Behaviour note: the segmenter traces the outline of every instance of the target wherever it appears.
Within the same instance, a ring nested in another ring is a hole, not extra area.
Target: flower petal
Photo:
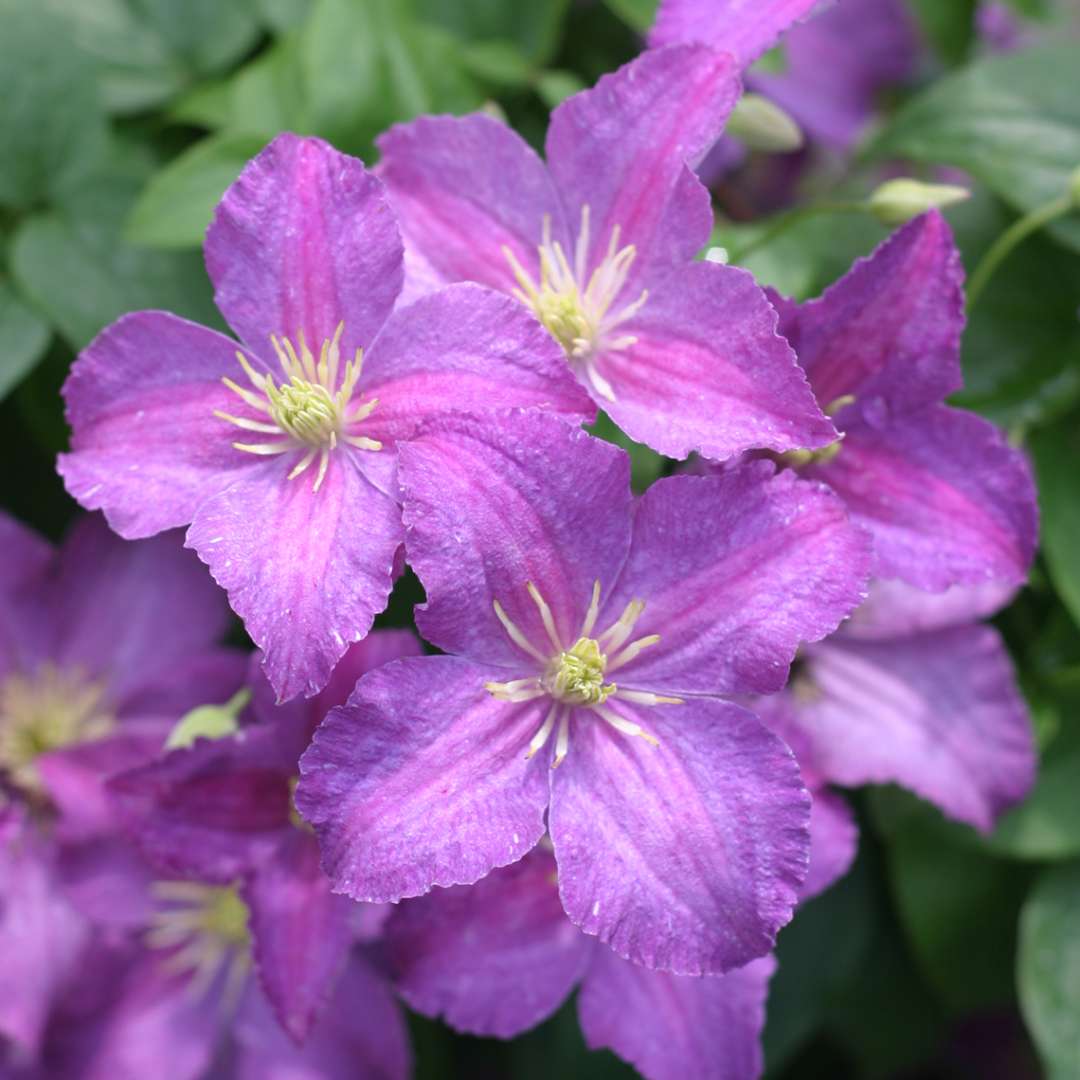
[[[662,0],[648,39],[651,48],[682,42],[699,41],[731,53],[737,57],[741,67],[747,66],[773,45],[788,27],[812,13],[822,0]]]
[[[394,312],[365,362],[364,394],[378,397],[378,407],[364,423],[362,433],[386,443],[411,437],[426,420],[440,415],[500,408],[539,407],[566,415],[570,420],[595,419],[595,408],[572,374],[560,347],[533,317],[514,299],[471,284],[464,283],[447,287]]]
[[[352,939],[350,920],[354,905],[349,899],[331,894],[329,883],[320,870],[318,846],[310,833],[295,828],[287,831],[273,854],[250,876],[241,893],[249,909],[255,964],[260,983],[282,1026],[298,1044],[304,1041],[333,992],[334,986],[346,963]]]
[[[125,538],[135,539],[188,523],[199,505],[252,465],[252,456],[233,448],[238,428],[214,414],[217,410],[250,419],[256,414],[221,382],[223,377],[244,377],[236,357],[237,343],[223,335],[165,312],[145,311],[125,316],[104,330],[77,358],[63,387],[68,422],[72,428],[71,453],[59,455],[58,469],[70,494],[86,509],[103,509],[111,526]]]
[[[614,401],[603,403],[606,411],[632,437],[671,457],[684,458],[693,451],[721,460],[748,449],[763,448],[779,451],[826,446],[838,437],[834,426],[822,413],[792,351],[776,331],[776,314],[748,272],[703,261],[672,271],[640,311],[623,329],[637,340],[626,348],[599,354],[595,366],[614,391]]]
[[[682,974],[718,974],[740,966],[770,950],[777,932],[791,917],[808,864],[810,803],[791,752],[748,711],[726,702],[700,698],[676,706],[640,707],[617,702],[616,709],[659,741],[658,747],[617,732],[588,710],[574,712],[568,759],[552,773],[549,827],[558,864],[560,895],[570,920],[634,963]]]
[[[615,72],[602,77],[594,87],[569,97],[553,112],[546,143],[549,168],[573,229],[577,228],[585,205],[590,209],[590,242],[588,265],[595,266],[607,251],[614,227],[619,227],[619,246],[634,244],[638,253],[626,290],[664,270],[693,258],[707,241],[712,222],[707,192],[687,171],[715,142],[742,89],[732,56],[694,45],[647,51]]]
[[[351,358],[357,348],[369,346],[389,314],[403,283],[403,251],[399,232],[382,184],[355,158],[339,153],[322,140],[285,133],[277,137],[249,163],[221,200],[207,234],[205,248],[207,268],[214,285],[217,305],[238,335],[255,350],[267,356],[270,334],[287,336],[295,343],[302,332],[313,351],[332,337],[339,322],[345,322],[341,343],[342,357]]]
[[[496,867],[516,861],[536,844],[544,830],[543,817],[548,797],[546,780],[540,759],[525,760],[526,745],[543,720],[542,705],[534,702],[511,706],[492,697],[483,686],[497,672],[453,657],[418,657],[392,662],[363,677],[348,704],[330,712],[301,761],[301,780],[295,796],[299,812],[316,827],[325,869],[335,889],[361,901],[384,902],[419,895],[436,885],[471,884]]]
[[[810,859],[809,870],[800,894],[800,901],[806,901],[824,891],[848,872],[857,852],[858,831],[851,808],[843,797],[825,788],[811,790],[812,800],[810,823]]]
[[[427,592],[427,602],[416,609],[420,634],[444,650],[503,665],[536,664],[510,638],[494,612],[495,600],[538,651],[554,652],[527,584],[532,582],[551,609],[556,629],[567,647],[577,639],[597,579],[603,595],[612,587],[628,546],[630,530],[629,460],[626,454],[549,415],[533,411],[496,414],[435,424],[400,451],[407,553]]]
[[[770,477],[771,465],[759,462],[704,477],[678,476],[656,482],[638,503],[630,554],[617,588],[598,621],[601,626],[634,597],[645,601],[645,610],[633,627],[634,639],[658,633],[661,640],[616,671],[619,685],[676,694],[735,694],[778,691],[784,682],[798,644],[827,636],[862,598],[870,560],[866,535],[848,522],[842,503],[822,486],[796,481],[788,471]]]
[[[281,701],[302,693],[310,696],[322,689],[351,643],[365,637],[376,614],[384,608],[391,588],[394,556],[402,537],[400,512],[394,501],[367,483],[347,448],[332,452],[330,464],[319,490],[314,491],[314,466],[292,480],[287,479],[290,462],[272,458],[201,507],[187,534],[187,545],[196,549],[264,655],[264,669]]]
[[[382,156],[378,169],[400,218],[410,257],[419,257],[428,274],[445,282],[474,281],[509,293],[518,285],[503,248],[508,248],[523,266],[535,274],[545,218],[551,221],[552,238],[570,250],[562,206],[542,160],[513,129],[487,115],[475,114],[463,117],[423,116],[407,124],[397,124],[377,140]]]
[[[411,1070],[409,1041],[403,1018],[387,984],[359,953],[354,955],[347,966],[328,1005],[302,1048],[295,1045],[281,1029],[263,995],[253,986],[242,1007],[234,1028],[236,1048],[235,1073],[237,1080],[407,1080]]]
[[[896,579],[871,581],[868,597],[841,629],[843,635],[869,640],[885,639],[944,628],[992,616],[1008,604],[1017,591],[1012,585],[994,581],[973,585],[954,585],[942,592],[930,593]]]
[[[81,669],[90,677],[105,683],[111,705],[120,711],[127,703],[149,695],[157,684],[171,681],[174,668],[190,660],[193,653],[205,655],[229,624],[229,611],[224,597],[192,553],[184,549],[180,534],[172,533],[133,543],[118,538],[98,515],[85,515],[76,525],[61,548],[58,572],[53,588],[53,619],[56,630],[52,657],[56,665]]]
[[[725,975],[699,978],[652,971],[628,963],[606,950],[599,950],[584,982],[578,1002],[580,1025],[590,1049],[609,1048],[651,1080],[756,1080],[764,1069],[761,1041],[768,984],[776,965],[772,957],[763,957]]]
[[[781,330],[795,349],[823,408],[845,395],[854,395],[858,409],[898,414],[937,402],[961,386],[960,339],[964,324],[963,267],[948,223],[934,210],[904,225],[818,298],[800,306],[782,305]]]
[[[281,768],[274,729],[260,725],[242,729],[238,735],[216,740],[199,739],[192,747],[172,750],[153,763],[114,777],[108,784],[124,824],[147,858],[163,873],[224,884],[259,866],[275,851],[289,825],[289,773]]]
[[[47,598],[50,574],[55,564],[55,553],[47,541],[15,519],[0,511],[0,551],[5,552],[0,564],[0,680],[10,671],[34,669],[51,651],[52,629]]]
[[[878,427],[865,424],[850,427],[840,452],[829,464],[808,471],[830,485],[845,501],[854,521],[868,529],[873,538],[877,575],[900,579],[925,590],[940,591],[954,584],[974,585],[995,581],[1014,587],[1024,582],[1034,554],[1038,528],[1036,496],[1030,468],[1022,452],[1008,446],[1003,434],[989,422],[971,413],[935,405]]]
[[[594,950],[594,944],[568,921],[558,897],[555,861],[548,851],[537,848],[512,865],[494,871],[475,885],[433,890],[425,896],[396,906],[387,928],[387,952],[398,990],[412,1009],[432,1018],[442,1017],[455,1030],[476,1035],[511,1038],[535,1026],[556,1011],[579,980]]]
[[[949,816],[988,831],[1000,813],[1023,797],[1034,781],[1035,753],[1030,723],[1007,654],[996,631],[984,626],[966,626],[878,642],[866,642],[837,638],[811,648],[807,660],[808,692],[796,703],[795,722],[812,744],[814,757],[823,774],[840,785],[897,782],[936,804]]]

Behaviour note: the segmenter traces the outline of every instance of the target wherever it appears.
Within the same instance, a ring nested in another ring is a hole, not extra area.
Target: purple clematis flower
[[[378,141],[383,156],[379,168],[401,219],[411,273],[407,291],[419,291],[447,281],[473,280],[514,295],[541,320],[562,348],[569,366],[597,403],[633,438],[677,459],[696,451],[720,460],[752,447],[782,450],[823,447],[836,438],[831,424],[819,411],[789,350],[776,335],[774,316],[748,272],[694,259],[709,239],[712,217],[709,194],[689,169],[713,143],[741,90],[733,58],[700,45],[648,51],[590,89],[568,99],[553,112],[546,143],[546,165],[514,131],[486,115],[427,117],[393,128]]]
[[[1006,649],[995,629],[975,622],[1006,604],[1012,591],[997,585],[958,587],[933,595],[896,582],[875,582],[867,602],[831,639],[805,647],[799,672],[786,692],[754,703],[755,710],[794,750],[807,777],[847,786],[892,782],[904,786],[938,806],[948,816],[988,832],[1002,812],[1023,799],[1034,781],[1036,755],[1031,725]]]
[[[931,212],[905,225],[817,299],[800,305],[775,296],[781,315],[781,328],[795,348],[817,395],[842,432],[842,440],[823,451],[785,455],[781,460],[826,483],[844,499],[853,518],[873,536],[877,576],[898,579],[929,591],[996,581],[1015,586],[1025,579],[1038,536],[1036,496],[1028,462],[991,423],[971,413],[944,405],[943,399],[962,385],[958,346],[964,322],[961,261],[948,226],[939,213]]]
[[[264,652],[267,674],[280,699],[318,692],[351,642],[361,639],[387,600],[402,532],[394,478],[397,445],[427,417],[478,406],[546,406],[580,420],[594,412],[543,329],[508,299],[468,284],[444,289],[392,314],[402,283],[402,245],[381,184],[358,162],[316,139],[281,135],[250,163],[222,199],[206,237],[206,259],[219,307],[244,344],[161,311],[129,314],[104,331],[79,357],[64,388],[73,448],[58,464],[69,491],[86,507],[103,509],[113,528],[125,537],[141,537],[190,522],[186,543],[197,551]]]
[[[733,54],[742,67],[746,67],[777,42],[781,35],[794,24],[829,6],[830,0],[661,0],[648,40],[651,48],[694,42],[704,43]]]
[[[216,645],[230,617],[224,598],[173,534],[134,544],[119,540],[95,514],[77,522],[59,552],[11,518],[0,516],[0,547],[5,555],[0,575],[0,775],[7,790],[40,813],[58,816],[58,827],[68,839],[84,838],[111,829],[112,810],[104,785],[109,775],[153,758],[178,718],[208,696],[227,698],[244,678],[244,658]]]
[[[157,871],[171,878],[206,883],[231,891],[247,910],[253,959],[260,986],[285,1032],[298,1044],[305,1041],[332,993],[358,933],[377,926],[381,911],[333,894],[319,866],[319,853],[313,834],[299,826],[291,812],[290,798],[299,756],[316,725],[330,707],[342,703],[360,675],[394,658],[417,655],[422,649],[414,634],[406,631],[375,631],[346,654],[325,691],[309,701],[277,707],[267,680],[254,670],[251,677],[254,696],[246,722],[235,734],[212,740],[198,739],[191,747],[173,750],[155,762],[114,778],[111,784],[124,824]],[[191,885],[198,897],[208,891],[201,886]]]
[[[638,963],[681,973],[724,972],[765,953],[790,913],[805,873],[808,800],[792,757],[752,714],[718,696],[782,687],[796,647],[829,633],[861,597],[869,550],[832,495],[761,462],[711,478],[679,477],[659,481],[633,506],[626,454],[535,411],[442,422],[401,449],[409,559],[427,589],[428,600],[416,613],[424,637],[453,655],[400,660],[363,678],[346,707],[331,711],[302,760],[296,806],[315,826],[334,887],[358,899],[382,901],[423,894],[433,885],[468,884],[526,854],[549,829],[558,865],[561,900],[573,923]]]

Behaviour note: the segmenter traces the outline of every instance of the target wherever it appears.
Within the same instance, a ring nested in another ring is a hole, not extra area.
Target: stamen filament
[[[544,627],[552,644],[556,650],[562,651],[563,647],[554,622],[552,611],[533,582],[528,582],[526,586],[530,596],[536,605],[540,613]]]
[[[662,704],[683,704],[685,700],[675,697],[658,695],[650,692],[630,690],[618,688],[611,696],[636,704],[648,706],[654,706]]]
[[[559,702],[555,701],[551,705],[541,726],[530,741],[525,758],[530,759],[546,745],[561,707]]]
[[[568,753],[569,731],[569,710],[565,709],[559,717],[555,754],[551,767],[553,769],[557,768],[566,757]]]
[[[599,579],[594,581],[589,608],[588,609],[579,636],[580,638],[590,637],[598,617],[600,600],[601,586]]]
[[[638,724],[622,717],[603,705],[592,705],[592,710],[616,730],[627,736],[639,737],[654,746],[660,746],[659,740],[647,732]]]
[[[494,600],[493,607],[496,615],[513,642],[520,648],[528,654],[542,663],[546,663],[547,658],[536,649],[527,639],[521,631],[507,615],[498,600]]]
[[[609,660],[607,667],[608,672],[615,670],[636,658],[643,650],[659,642],[661,636],[653,634],[642,638],[628,645],[620,652],[616,654]]]

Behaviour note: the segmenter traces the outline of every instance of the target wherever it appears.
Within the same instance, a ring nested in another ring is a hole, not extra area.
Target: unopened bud
[[[763,96],[747,92],[737,103],[728,120],[726,131],[752,149],[770,153],[784,153],[800,149],[804,142],[803,133],[793,118],[784,110]]]
[[[706,261],[723,265],[728,265],[730,258],[728,250],[722,246],[712,246],[707,249],[704,257]]]
[[[899,178],[886,182],[877,188],[867,201],[866,207],[886,226],[898,226],[931,209],[940,209],[962,201],[970,197],[970,193],[966,188],[956,185],[926,183],[912,178]]]
[[[165,750],[191,747],[198,738],[220,739],[236,733],[239,729],[237,717],[251,699],[251,691],[243,688],[224,704],[199,706],[185,714],[171,731],[165,743]]]

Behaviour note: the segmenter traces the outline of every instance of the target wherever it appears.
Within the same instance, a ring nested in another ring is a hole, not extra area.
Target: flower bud
[[[251,693],[249,689],[241,689],[228,702],[218,705],[207,705],[198,707],[185,714],[170,732],[165,744],[165,750],[191,747],[198,738],[220,739],[238,732],[237,716],[250,701]]]
[[[970,192],[961,186],[944,184],[932,184],[909,178],[898,178],[886,182],[878,187],[866,202],[867,208],[886,226],[898,226],[931,209],[947,207],[970,197]]]
[[[752,149],[770,153],[792,152],[801,148],[804,141],[802,131],[788,113],[766,98],[754,93],[746,93],[738,102],[728,120],[727,133],[739,139]]]

